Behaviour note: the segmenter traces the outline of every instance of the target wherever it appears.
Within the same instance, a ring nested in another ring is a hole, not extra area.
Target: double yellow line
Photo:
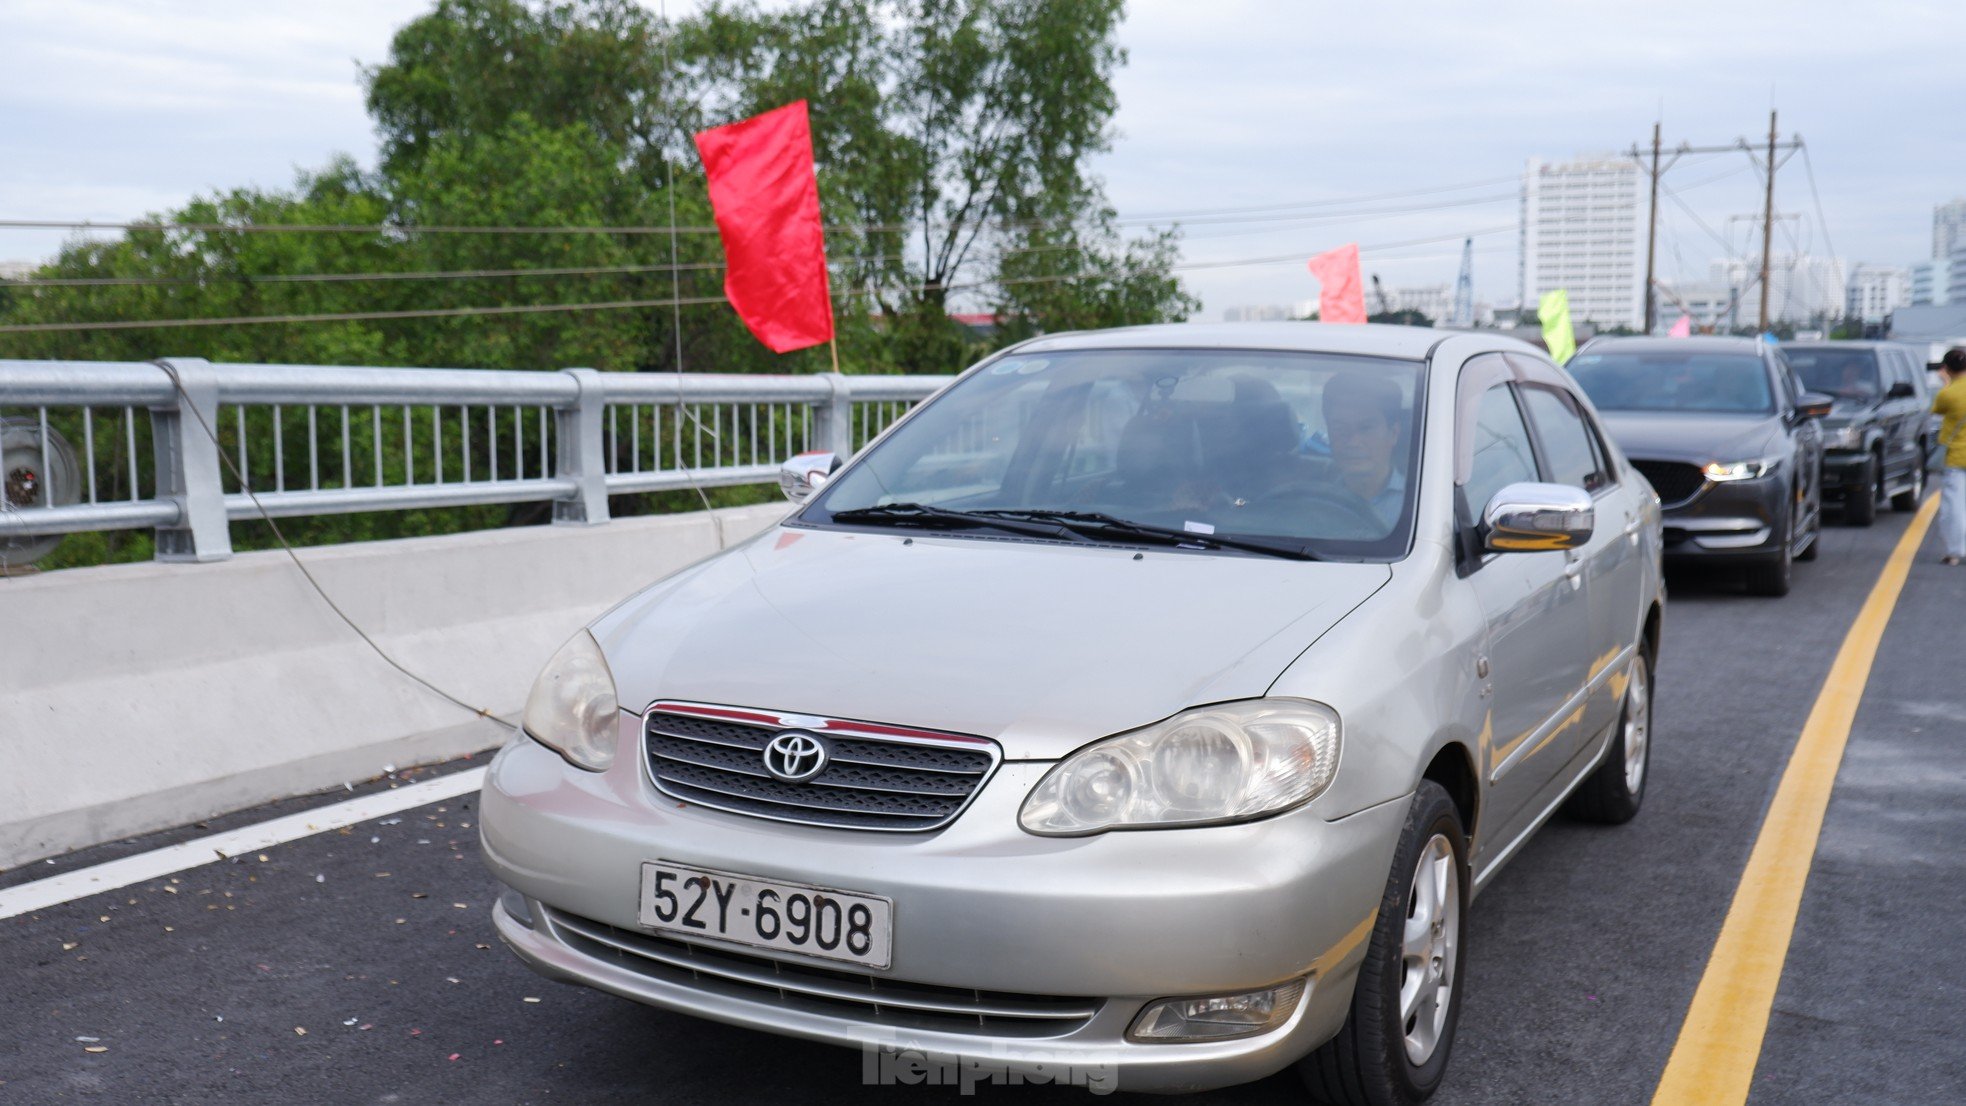
[[[1739,1106],[1747,1100],[1826,810],[1851,729],[1884,632],[1937,507],[1936,496],[1923,505],[1901,537],[1840,648],[1784,772],[1653,1100],[1653,1106]]]

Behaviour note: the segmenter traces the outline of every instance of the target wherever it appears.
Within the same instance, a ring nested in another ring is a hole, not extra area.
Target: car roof
[[[1304,321],[1286,322],[1208,323],[1164,324],[1045,335],[1013,348],[1020,353],[1107,349],[1175,348],[1190,349],[1257,349],[1379,356],[1421,360],[1439,343],[1465,332],[1385,324],[1326,324]],[[1495,333],[1495,347],[1540,352],[1528,344]]]
[[[1596,338],[1587,343],[1586,350],[1593,353],[1614,349],[1642,352],[1728,353],[1759,353],[1762,344],[1759,339],[1739,336],[1707,336],[1680,338],[1635,336],[1631,337],[1604,337]]]
[[[1828,349],[1859,349],[1868,350],[1894,348],[1916,353],[1916,348],[1913,344],[1899,341],[1870,339],[1858,340],[1829,340],[1825,339],[1785,343],[1791,348]]]

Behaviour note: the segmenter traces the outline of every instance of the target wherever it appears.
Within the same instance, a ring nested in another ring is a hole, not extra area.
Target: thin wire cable
[[[203,431],[212,442],[221,461],[232,474],[287,555],[319,597],[378,657],[405,676],[443,699],[479,717],[488,719],[516,733],[520,726],[496,714],[488,707],[475,706],[406,666],[381,646],[328,594],[284,536],[277,522],[266,510],[229,453],[220,446],[213,427],[207,422],[203,413],[189,396],[175,368],[166,359],[155,362],[169,377],[177,394],[180,409],[190,411]]]
[[[502,305],[474,307],[153,320],[124,320],[0,325],[0,333],[38,333],[327,322],[377,321],[404,319],[488,316],[698,306],[726,303],[722,295],[563,304]],[[1105,274],[1084,271],[1067,274],[962,283],[943,286],[948,291],[1047,283],[1100,277]],[[1168,267],[1170,271],[1257,266],[1303,260],[1302,251],[1256,258],[1180,263]],[[1513,224],[1361,247],[1362,254],[1515,230]],[[840,293],[842,298],[858,298],[873,295],[869,289],[850,289]],[[908,285],[893,291],[925,292],[927,285]]]
[[[1819,193],[1808,148],[1798,136],[1797,143],[1803,156],[1805,170],[1816,212],[1818,221],[1822,228],[1825,238],[1825,247],[1829,256],[1833,258],[1837,256]]]
[[[180,231],[206,233],[346,233],[388,235],[435,234],[489,235],[500,234],[527,234],[714,235],[719,229],[713,226],[592,225],[584,226],[513,224],[477,225],[442,224],[344,223],[299,224],[149,220],[123,221],[0,219],[0,229],[122,230]],[[1132,226],[1180,222],[1242,222],[1284,220],[1304,217],[1292,212],[1307,207],[1344,206],[1464,190],[1518,179],[1510,177],[1428,189],[1355,196],[1339,200],[1294,201],[1246,209],[1200,209],[1189,212],[1171,211],[1119,218],[1115,226]],[[910,231],[918,224],[828,224],[827,231],[865,233]],[[1015,220],[1000,225],[1007,230],[1067,225],[1071,220]],[[1457,200],[1435,205],[1419,205],[1414,210],[1431,210],[1461,205]]]
[[[253,275],[243,274],[217,274],[181,277],[24,278],[16,279],[0,278],[0,287],[75,287],[200,285],[226,283],[261,284],[366,282],[579,276],[705,270],[723,268],[723,262],[697,262],[678,265],[670,264],[576,267],[384,272],[378,273],[322,273]]]

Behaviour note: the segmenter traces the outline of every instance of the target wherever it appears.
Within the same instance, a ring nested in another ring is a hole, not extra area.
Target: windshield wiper
[[[975,512],[935,507],[913,502],[900,502],[831,512],[831,521],[853,524],[876,525],[939,530],[989,528],[1022,535],[1050,539],[1078,537],[1060,521],[1031,519],[1036,525],[1018,525],[1018,518],[999,518],[995,512]]]
[[[1088,537],[1128,537],[1173,546],[1233,549],[1298,560],[1319,560],[1317,556],[1301,546],[1265,540],[1199,533],[1142,523],[1099,512],[1043,509],[1003,509],[964,512],[972,515],[1021,521],[1054,522]]]

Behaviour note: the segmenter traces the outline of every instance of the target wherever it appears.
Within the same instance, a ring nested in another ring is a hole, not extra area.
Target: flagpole
[[[840,369],[839,358],[837,348],[837,339],[835,335],[829,338],[829,348],[831,352],[832,370],[835,374],[840,374]]]

